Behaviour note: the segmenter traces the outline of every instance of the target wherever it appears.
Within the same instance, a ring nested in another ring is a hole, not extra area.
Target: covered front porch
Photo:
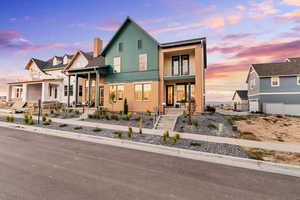
[[[68,88],[72,87],[71,86],[71,76],[75,77],[75,98],[74,102],[70,102],[70,90],[68,93],[67,99],[67,103],[68,107],[72,106],[75,107],[83,105],[86,105],[90,107],[99,107],[104,105],[104,76],[112,72],[110,66],[102,66],[100,67],[89,67],[85,68],[73,69],[68,71]]]
[[[26,81],[14,82],[8,83],[7,101],[11,101],[16,102],[16,101],[29,102],[37,102],[41,99],[41,102],[52,101],[59,101],[62,97],[62,85],[63,79],[42,79],[38,80],[34,80]]]

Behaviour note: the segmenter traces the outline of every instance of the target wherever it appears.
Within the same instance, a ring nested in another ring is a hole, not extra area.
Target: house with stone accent
[[[130,18],[128,16],[126,19],[103,49],[103,41],[99,38],[95,38],[92,52],[77,51],[73,56],[65,55],[61,57],[55,56],[47,61],[32,59],[26,64],[25,68],[30,73],[31,79],[27,81],[19,82],[9,83],[9,100],[16,99],[20,99],[23,101],[35,101],[40,98],[43,101],[58,101],[70,106],[78,106],[84,104],[93,107],[104,107],[109,110],[118,111],[123,110],[124,100],[127,99],[129,110],[136,112],[144,112],[148,110],[152,112],[160,110],[161,111],[166,107],[172,107],[186,109],[188,102],[193,102],[196,113],[204,111],[205,99],[206,42],[206,38],[198,38],[166,43],[160,43]]]

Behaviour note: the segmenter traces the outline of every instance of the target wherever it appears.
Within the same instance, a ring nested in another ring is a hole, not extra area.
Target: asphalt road
[[[300,199],[300,178],[245,169],[174,157],[110,146],[78,141],[4,128],[0,128],[0,200],[13,200],[17,199],[28,200],[71,200],[112,199],[130,200],[139,199],[145,200],[152,199],[158,200],[179,199],[219,199],[242,200],[253,199],[257,200],[278,199]]]

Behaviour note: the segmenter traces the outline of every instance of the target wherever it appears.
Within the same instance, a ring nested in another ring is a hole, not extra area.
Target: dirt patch
[[[251,148],[243,147],[243,148],[247,153],[249,157],[249,158],[259,160],[268,161],[272,162],[289,164],[296,165],[300,165],[300,153],[296,153],[284,152],[268,150],[256,148]]]
[[[255,140],[264,141],[279,142],[295,144],[300,144],[300,117],[295,117],[276,115],[250,115],[242,118],[238,118],[238,120],[232,120],[234,124],[236,124],[240,134],[236,135],[239,139],[245,137],[245,133],[252,133],[247,135]],[[246,139],[248,138],[243,138]]]

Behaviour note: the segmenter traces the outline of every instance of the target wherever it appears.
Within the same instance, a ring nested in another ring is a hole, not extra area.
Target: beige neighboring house
[[[249,110],[248,101],[248,91],[246,90],[236,90],[233,96],[232,100],[233,102],[232,101],[233,110],[238,111],[247,111]]]

